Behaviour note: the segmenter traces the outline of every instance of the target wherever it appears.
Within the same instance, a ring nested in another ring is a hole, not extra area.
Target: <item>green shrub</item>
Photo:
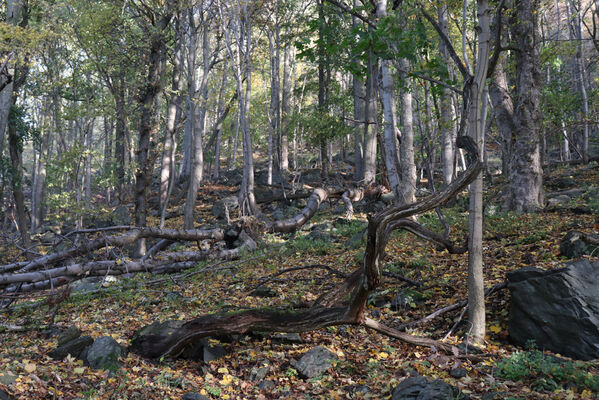
[[[495,375],[500,378],[512,381],[531,381],[533,389],[540,391],[541,390],[554,391],[557,389],[562,388],[567,384],[574,384],[579,392],[585,390],[589,390],[593,392],[599,392],[599,376],[588,371],[589,367],[589,363],[578,362],[574,362],[544,355],[541,351],[535,349],[531,349],[527,351],[513,353],[510,357],[504,359],[496,364],[496,368]]]

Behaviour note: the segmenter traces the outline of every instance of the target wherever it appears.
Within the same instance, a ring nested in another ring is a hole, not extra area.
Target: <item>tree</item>
[[[151,4],[147,4],[142,1],[139,5],[135,5],[141,30],[150,38],[147,43],[149,52],[145,60],[145,67],[146,81],[140,88],[138,102],[141,108],[139,127],[138,146],[136,154],[137,164],[135,190],[135,225],[141,227],[146,226],[147,208],[147,192],[151,183],[153,164],[153,144],[157,135],[156,100],[162,89],[162,75],[165,69],[166,47],[166,36],[168,27],[173,14],[174,4],[168,1],[164,6],[153,8]],[[145,238],[140,238],[136,243],[135,253],[139,258],[146,253]]]

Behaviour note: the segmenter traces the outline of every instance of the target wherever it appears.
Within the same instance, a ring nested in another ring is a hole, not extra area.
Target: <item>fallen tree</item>
[[[320,297],[311,308],[303,309],[294,308],[277,310],[269,309],[252,309],[201,316],[186,323],[168,335],[158,335],[152,334],[135,336],[132,340],[130,350],[145,357],[153,358],[179,355],[187,346],[204,337],[232,334],[241,334],[251,331],[303,332],[334,325],[361,325],[387,335],[415,345],[432,347],[451,353],[457,353],[457,349],[453,346],[432,339],[413,336],[384,325],[365,317],[366,304],[369,293],[378,287],[381,279],[383,260],[387,243],[393,230],[406,226],[405,221],[410,217],[439,207],[465,188],[478,174],[482,167],[475,144],[470,138],[461,135],[458,139],[458,146],[468,151],[470,164],[467,170],[443,190],[415,203],[403,206],[393,206],[378,213],[369,219],[367,244],[363,262],[349,277],[336,288]],[[281,232],[288,231],[295,226],[304,224],[328,195],[327,190],[316,190],[311,197],[304,211],[294,219],[271,225],[270,229]],[[344,303],[342,299],[346,297],[351,292],[350,300]]]

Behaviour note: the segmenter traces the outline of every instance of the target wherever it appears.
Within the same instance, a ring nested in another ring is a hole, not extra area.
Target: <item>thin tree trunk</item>
[[[282,88],[281,111],[281,118],[280,151],[281,154],[280,158],[281,170],[286,171],[289,169],[289,145],[288,140],[289,134],[288,130],[290,114],[291,88],[292,87],[291,72],[291,63],[294,62],[291,58],[291,49],[289,45],[285,45],[283,52],[283,69]]]
[[[414,160],[414,143],[413,120],[412,97],[411,87],[404,87],[401,92],[401,121],[402,127],[400,149],[401,194],[398,200],[401,204],[410,204],[415,202],[416,184],[416,168]],[[401,57],[398,61],[401,71],[410,71],[409,61]],[[407,81],[407,74],[403,78]]]
[[[482,212],[483,208],[482,198],[483,186],[482,173],[479,172],[476,179],[470,185],[470,191],[468,257],[468,316],[470,324],[469,338],[476,344],[481,344],[484,340],[485,328],[484,279],[482,249],[483,228],[482,224],[483,218]],[[481,104],[488,68],[489,61],[490,21],[488,0],[477,0],[478,27],[479,31],[476,70],[470,88],[470,105],[468,117],[469,134],[475,143],[479,154],[482,154],[482,147],[483,141],[481,129],[482,123],[482,115]]]
[[[376,62],[373,55],[372,49],[369,49],[368,72],[368,76],[366,82],[364,109],[364,134],[363,157],[363,184],[367,185],[374,182],[376,178],[376,161],[377,147],[376,114],[376,93],[375,89],[376,79],[376,68],[375,66]]]
[[[452,103],[452,91],[448,88],[443,88],[441,93],[439,126],[441,134],[441,161],[445,186],[452,182],[455,173],[454,169],[455,161],[455,137],[457,133],[455,118],[455,112]],[[440,2],[438,9],[438,19],[441,30],[449,36],[447,12],[448,14],[448,7],[444,2]],[[439,51],[442,60],[446,65],[451,77],[450,56],[443,40],[439,40]]]

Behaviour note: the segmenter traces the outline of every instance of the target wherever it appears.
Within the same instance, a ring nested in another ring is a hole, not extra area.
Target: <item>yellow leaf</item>
[[[222,396],[221,394],[221,398],[226,400],[229,399],[230,399],[230,395],[226,394],[223,394]]]
[[[497,325],[491,325],[489,328],[490,331],[494,333],[498,333],[501,332],[501,327]]]
[[[229,373],[228,369],[226,367],[222,367],[217,369],[218,373],[227,374]]]
[[[223,386],[231,384],[233,378],[231,375],[227,374],[223,376],[223,378],[218,382]]]
[[[76,367],[78,368],[74,368],[73,371],[76,374],[83,374],[85,370],[85,368],[83,367]]]
[[[25,364],[24,368],[26,372],[31,373],[35,371],[36,369],[36,364],[32,363],[27,363],[29,364]]]
[[[381,352],[377,354],[377,358],[380,360],[383,359],[387,359],[389,355],[385,352]]]

